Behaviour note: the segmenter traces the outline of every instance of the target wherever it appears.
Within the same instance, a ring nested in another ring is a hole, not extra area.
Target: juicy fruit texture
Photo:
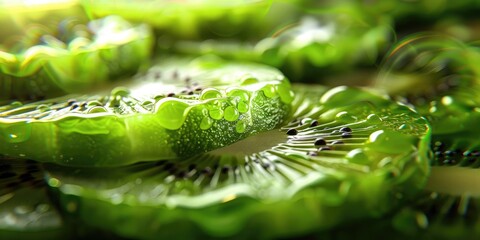
[[[140,4],[134,2],[122,0],[113,2],[104,0],[94,1],[82,0],[81,3],[91,17],[102,17],[110,15],[120,15],[132,21],[143,22],[148,23],[155,27],[157,31],[160,35],[165,35],[172,37],[187,39],[230,37],[243,38],[257,32],[261,21],[271,5],[271,1],[267,0],[241,0],[219,1],[212,0],[194,1],[148,0],[144,1]]]
[[[451,134],[470,131],[475,128],[480,116],[479,112],[480,100],[477,96],[480,92],[480,86],[478,81],[480,74],[480,69],[476,64],[480,59],[480,51],[472,45],[467,45],[449,37],[420,34],[409,37],[398,44],[385,59],[378,79],[376,83],[376,87],[385,91],[392,95],[405,97],[407,102],[414,105],[418,110],[422,114],[431,122],[434,135]]]
[[[4,46],[0,45],[0,100],[18,99],[27,100],[37,100],[61,95],[67,93],[76,93],[87,90],[91,90],[93,86],[99,86],[103,82],[125,76],[133,75],[146,61],[150,57],[153,41],[152,33],[147,25],[133,25],[116,16],[110,16],[105,18],[92,21],[86,25],[82,24],[82,20],[74,17],[62,20],[57,26],[58,30],[35,25],[29,26],[22,41],[16,41],[14,45],[8,44],[10,38],[15,38],[15,36],[4,36]]]
[[[427,156],[430,130],[426,121],[411,109],[394,103],[384,98],[362,90],[350,88],[338,88],[329,91],[322,96],[323,88],[314,86],[298,87],[290,123],[281,128],[249,137],[226,147],[178,161],[167,160],[108,169],[74,169],[50,165],[47,180],[50,186],[60,197],[60,203],[65,211],[84,220],[87,224],[110,230],[122,236],[149,239],[170,236],[185,238],[194,238],[205,234],[211,237],[226,237],[239,236],[258,239],[295,236],[317,230],[327,229],[349,220],[382,215],[414,196],[423,185],[429,172]]]
[[[4,155],[66,165],[101,166],[124,165],[139,161],[148,161],[189,156],[218,148],[259,132],[272,129],[283,120],[288,113],[293,96],[288,80],[276,69],[260,65],[227,62],[217,58],[204,57],[191,60],[168,60],[153,67],[145,75],[139,75],[135,80],[120,84],[108,93],[100,93],[87,96],[75,95],[24,104],[17,102],[0,107],[0,153]]]
[[[37,162],[9,159],[4,157],[0,157],[0,237],[3,239],[30,239],[34,237],[39,237],[52,239],[63,238],[67,236],[67,230],[59,213],[50,200],[47,193],[46,184],[43,179],[42,167]]]

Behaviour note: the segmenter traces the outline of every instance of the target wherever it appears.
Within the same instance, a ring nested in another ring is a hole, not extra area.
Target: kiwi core
[[[221,148],[211,151],[210,154],[217,156],[227,155],[244,156],[250,155],[270,149],[282,143],[286,143],[288,139],[288,135],[278,129],[274,129],[266,132],[259,133],[242,140]]]

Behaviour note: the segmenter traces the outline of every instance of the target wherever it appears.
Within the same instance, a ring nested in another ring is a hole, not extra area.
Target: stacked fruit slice
[[[167,160],[151,163],[144,163],[118,168],[74,169],[56,166],[48,166],[48,183],[59,196],[62,210],[82,219],[90,225],[113,231],[123,236],[138,238],[154,238],[172,236],[191,238],[205,235],[219,237],[241,236],[259,238],[267,238],[293,236],[331,227],[349,220],[382,215],[414,196],[426,181],[428,170],[429,127],[422,117],[408,108],[394,103],[384,98],[359,89],[339,88],[331,90],[322,95],[323,88],[313,88],[303,87],[293,103],[295,111],[287,124],[280,128],[255,135],[225,147],[178,161]]]
[[[27,25],[26,30],[22,29],[20,37],[14,34],[2,37],[2,45],[0,45],[0,101],[13,99],[36,100],[89,90],[100,85],[108,80],[112,80],[135,74],[151,54],[153,39],[152,33],[147,25],[133,25],[116,16],[111,16],[86,23],[81,17],[73,17],[56,22],[58,30],[53,30],[42,25]]]

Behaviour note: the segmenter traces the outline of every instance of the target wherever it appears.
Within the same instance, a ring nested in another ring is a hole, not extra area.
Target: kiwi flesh
[[[50,199],[43,177],[43,170],[41,165],[33,161],[19,160],[15,160],[4,157],[0,157],[0,237],[3,239],[27,239],[38,238],[59,239],[67,236],[68,230],[64,224],[64,221],[54,204]]]
[[[287,116],[293,96],[288,80],[276,69],[263,65],[229,62],[215,57],[208,56],[192,59],[165,59],[145,73],[130,81],[119,83],[114,87],[108,87],[109,91],[82,95],[72,95],[24,104],[17,102],[0,107],[0,153],[7,156],[66,165],[91,166],[118,166],[140,161],[147,161],[185,157],[215,149],[234,142],[255,133],[272,129]]]
[[[147,25],[134,25],[117,16],[111,16],[87,22],[84,16],[78,15],[49,23],[45,25],[35,24],[28,25],[16,35],[3,36],[0,47],[0,100],[35,100],[59,96],[69,93],[76,93],[89,90],[100,85],[108,80],[114,80],[124,76],[132,76],[147,62],[150,56],[153,44],[153,34]]]
[[[164,51],[190,55],[203,54],[214,54],[231,59],[237,59],[264,63],[281,69],[292,81],[318,83],[326,76],[347,71],[360,66],[371,67],[377,62],[378,55],[386,45],[390,35],[389,22],[388,18],[377,19],[363,14],[353,7],[347,9],[339,10],[333,7],[327,7],[318,13],[302,14],[302,17],[297,16],[294,22],[290,22],[276,33],[262,36],[253,41],[248,42],[210,39],[205,41],[183,40],[169,40],[162,37],[159,42],[160,54]]]
[[[228,38],[247,39],[253,36],[261,30],[264,24],[264,18],[273,2],[268,0],[257,0],[251,1],[237,0],[233,0],[226,2],[221,2],[213,0],[199,1],[183,1],[151,0],[143,1],[141,5],[130,1],[121,0],[113,2],[106,0],[99,1],[81,1],[88,15],[93,18],[104,17],[110,15],[118,15],[135,22],[142,22],[150,24],[156,29],[157,35],[162,36],[166,35],[178,39],[195,39]]]
[[[176,235],[193,240],[199,236],[260,239],[297,236],[314,231],[330,228],[351,220],[382,216],[417,194],[426,181],[429,170],[427,154],[429,145],[429,128],[427,122],[411,109],[364,90],[343,87],[334,89],[322,94],[325,89],[317,86],[296,87],[297,95],[293,102],[294,110],[283,127],[252,136],[228,146],[177,161],[167,160],[106,169],[100,168],[73,168],[57,166],[48,166],[47,181],[53,192],[59,196],[60,205],[69,216],[83,220],[86,224],[110,230],[121,236],[147,239]]]

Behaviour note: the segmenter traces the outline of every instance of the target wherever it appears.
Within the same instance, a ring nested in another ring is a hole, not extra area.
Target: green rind
[[[410,109],[394,104],[385,98],[355,89],[341,88],[326,93],[318,104],[319,97],[303,99],[299,96],[294,102],[296,107],[302,106],[302,102],[310,101],[311,105],[303,111],[295,111],[294,117],[306,116],[320,119],[319,132],[324,127],[327,132],[345,125],[354,127],[355,123],[336,122],[336,113],[348,110],[358,118],[358,125],[373,112],[385,118],[384,123],[366,124],[371,126],[394,131],[399,135],[407,135],[414,140],[402,140],[397,144],[403,145],[407,141],[411,148],[393,152],[391,148],[366,147],[371,161],[366,163],[354,163],[342,154],[334,158],[322,158],[322,151],[317,157],[305,154],[311,147],[300,150],[285,150],[286,146],[281,144],[269,150],[242,159],[226,153],[220,154],[216,151],[175,163],[164,161],[111,169],[106,174],[104,169],[70,169],[51,166],[47,180],[55,193],[59,194],[61,204],[70,215],[83,220],[87,224],[110,230],[122,236],[151,239],[171,234],[194,239],[198,236],[251,238],[262,239],[296,236],[315,231],[328,229],[347,221],[382,216],[416,195],[426,181],[429,170],[427,154],[429,145],[430,130],[426,121]],[[298,126],[299,133],[309,131],[307,126]],[[212,169],[210,175],[201,174],[208,166]],[[359,106],[358,101],[365,103],[367,111]],[[398,129],[405,122],[409,123],[411,128],[402,127]],[[250,173],[244,165],[254,169]],[[388,140],[384,144],[389,145]]]
[[[99,86],[108,80],[113,80],[123,76],[133,75],[147,62],[151,54],[153,42],[153,35],[148,26],[144,25],[133,26],[119,17],[112,16],[90,22],[91,26],[96,24],[97,28],[94,33],[94,39],[86,39],[79,37],[72,41],[64,48],[58,46],[36,45],[17,53],[0,51],[0,100],[21,99],[34,100],[57,96],[68,93],[76,93],[91,89],[95,86]]]
[[[237,141],[255,133],[270,130],[283,121],[290,109],[289,105],[293,97],[288,80],[276,69],[260,65],[226,62],[218,59],[198,58],[193,61],[169,61],[151,69],[160,70],[166,80],[159,80],[148,75],[139,77],[136,82],[128,82],[131,92],[127,88],[117,87],[111,93],[88,96],[69,96],[23,105],[15,103],[0,108],[0,153],[8,156],[67,165],[98,166],[116,166],[125,165],[139,161],[148,161],[184,157],[208,151]],[[179,91],[190,86],[196,80],[202,87],[212,86],[199,92],[171,97],[166,96],[172,90]],[[188,80],[182,81],[178,78],[177,74],[185,74]],[[69,105],[67,100],[76,98],[77,104]]]

